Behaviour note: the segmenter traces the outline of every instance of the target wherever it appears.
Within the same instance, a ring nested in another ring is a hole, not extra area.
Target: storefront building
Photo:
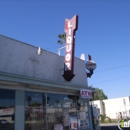
[[[62,130],[85,130],[93,130],[92,121],[91,109],[89,103],[89,98],[81,98],[80,93],[81,89],[85,90],[92,94],[96,89],[88,87],[85,64],[86,63],[82,60],[74,57],[74,71],[75,77],[68,83],[63,77],[64,57],[58,55],[47,51],[43,49],[40,56],[37,52],[38,48],[34,46],[0,35],[0,130]]]

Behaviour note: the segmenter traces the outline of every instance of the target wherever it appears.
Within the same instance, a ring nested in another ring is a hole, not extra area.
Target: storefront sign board
[[[80,93],[81,98],[87,98],[92,99],[93,98],[92,93],[92,91],[87,89],[82,89],[81,88]]]

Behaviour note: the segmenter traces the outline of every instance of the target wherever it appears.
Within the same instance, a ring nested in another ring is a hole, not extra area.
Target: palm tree
[[[28,106],[30,106],[30,102],[32,99],[29,95],[27,98],[28,104]]]
[[[65,43],[66,39],[66,34],[64,32],[63,34],[59,34],[58,37],[59,39],[57,43],[61,45],[61,44]]]

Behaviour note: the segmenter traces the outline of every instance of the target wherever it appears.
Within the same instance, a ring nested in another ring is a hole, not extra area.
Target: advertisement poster
[[[70,117],[70,130],[77,130],[78,125],[77,122],[77,118],[75,117]]]
[[[54,126],[54,130],[63,130],[63,125],[61,124],[55,124]]]
[[[86,112],[80,112],[80,120],[85,120],[86,118]]]
[[[89,124],[88,120],[80,120],[80,130],[87,130],[85,129],[89,128]]]
[[[63,116],[64,127],[65,126],[69,126],[69,114],[67,113],[66,112]]]
[[[84,112],[80,112],[80,125],[79,126],[80,130],[84,130],[88,128],[89,128],[89,122],[88,117],[88,113]]]

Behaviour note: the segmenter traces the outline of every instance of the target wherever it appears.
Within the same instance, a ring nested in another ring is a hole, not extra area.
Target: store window
[[[25,130],[46,130],[46,107],[45,109],[46,103],[46,94],[34,92],[26,92],[25,95]]]
[[[77,103],[78,97],[77,96],[69,95],[62,95],[63,103],[63,122],[64,130],[74,129],[78,129],[77,126],[78,113],[76,112],[78,112],[77,109],[78,111],[77,107],[78,109],[77,105],[78,101]],[[71,122],[72,122],[76,125],[74,127]],[[70,127],[72,128],[69,128]]]
[[[47,118],[48,126],[48,130],[53,130],[55,126],[56,127],[60,124],[62,128],[63,121],[62,110],[62,104],[63,106],[62,102],[63,104],[62,99],[62,95],[58,94],[47,94]]]
[[[80,130],[88,129],[90,126],[89,121],[88,108],[88,99],[84,99],[80,98],[79,100],[79,104],[80,104],[78,115],[79,114],[78,118],[79,122],[79,126]]]
[[[15,106],[15,91],[13,90],[0,89],[0,130],[14,130],[14,112],[15,108],[14,110]]]

